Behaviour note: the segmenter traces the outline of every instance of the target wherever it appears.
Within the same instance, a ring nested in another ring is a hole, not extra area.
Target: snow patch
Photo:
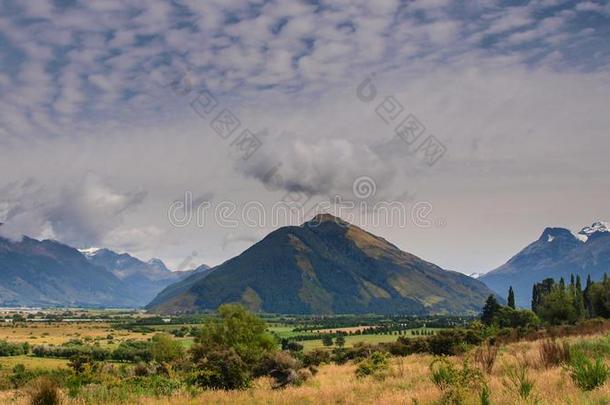
[[[610,223],[603,221],[598,221],[589,226],[585,227],[578,233],[577,237],[584,242],[586,242],[590,236],[596,233],[603,233],[610,232]]]
[[[79,249],[78,248],[79,252],[80,252],[86,256],[92,256],[96,254],[100,249],[101,248],[89,247],[91,248]]]

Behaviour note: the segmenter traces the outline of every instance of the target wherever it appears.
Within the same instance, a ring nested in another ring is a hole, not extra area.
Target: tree
[[[322,342],[324,346],[332,346],[333,344],[333,339],[331,335],[329,334],[324,334],[324,335],[322,338]]]
[[[540,282],[535,284],[533,288],[532,306],[532,310],[537,314],[540,307],[543,301],[544,297],[552,291],[555,285],[555,282],[553,278],[547,278]]]
[[[584,302],[584,298],[582,288],[580,275],[576,275],[576,281],[574,291],[574,302],[576,313],[579,320],[585,317],[586,313]]]
[[[555,286],[551,292],[543,296],[541,305],[538,308],[537,314],[542,320],[552,324],[573,323],[578,319],[574,303],[574,296],[565,290],[560,283],[559,285]]]
[[[193,349],[196,352],[206,348],[214,348],[233,349],[246,364],[253,364],[262,358],[264,354],[276,349],[276,342],[274,337],[265,331],[267,327],[265,322],[239,305],[233,304],[224,304],[217,309],[219,317],[210,319],[205,323],[198,337],[196,337]]]
[[[535,283],[532,288],[532,294],[531,309],[534,313],[535,312],[537,311],[537,307],[539,303],[539,299],[538,294],[539,296],[538,289],[538,285],[539,284]]]
[[[588,317],[593,317],[593,311],[590,296],[592,283],[590,273],[587,277],[585,290],[584,290],[583,294],[583,298],[584,304],[587,314]]]
[[[494,295],[489,295],[483,308],[481,316],[481,320],[484,324],[489,325],[493,322],[493,318],[498,311],[500,307]]]
[[[343,347],[345,344],[345,337],[343,335],[338,335],[335,341],[335,344],[339,347]]]
[[[241,306],[233,304],[225,304],[218,308],[219,317],[207,320],[195,340],[195,344],[191,348],[191,352],[196,368],[195,382],[203,387],[229,389],[239,389],[249,386],[255,370],[266,355],[276,351],[277,342],[273,336],[266,332],[266,323],[262,320]]]
[[[170,362],[181,359],[185,353],[183,347],[179,341],[175,340],[168,334],[159,333],[153,336],[152,340],[151,349],[153,359],[159,363],[166,362]]]
[[[512,286],[509,287],[509,288],[507,300],[508,306],[509,307],[513,309],[515,309],[515,299],[514,292]]]

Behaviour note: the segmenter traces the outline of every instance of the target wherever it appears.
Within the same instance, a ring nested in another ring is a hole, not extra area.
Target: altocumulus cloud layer
[[[215,264],[240,251],[270,229],[221,229],[210,221],[202,228],[194,226],[176,229],[167,222],[167,206],[189,191],[200,201],[259,201],[269,206],[287,191],[301,191],[320,198],[337,195],[351,196],[353,180],[362,175],[376,180],[376,199],[431,201],[436,215],[447,220],[444,229],[372,229],[407,249],[447,267],[476,272],[499,264],[547,225],[578,227],[599,217],[607,219],[609,119],[610,4],[600,1],[475,2],[421,1],[109,1],[41,1],[4,1],[0,9],[0,218],[4,235],[55,238],[78,246],[103,245],[147,256],[157,255],[176,265],[196,249],[200,260]],[[231,141],[220,138],[189,104],[203,88],[261,139],[262,146],[245,162],[231,156]],[[445,145],[447,153],[431,168],[374,111],[378,104],[391,95]],[[378,95],[374,102],[366,103],[357,98],[357,87],[370,77]],[[269,176],[275,166],[280,177]],[[171,85],[177,79],[182,89]]]

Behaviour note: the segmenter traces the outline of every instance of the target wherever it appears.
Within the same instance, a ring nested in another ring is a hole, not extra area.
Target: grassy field
[[[257,379],[252,388],[242,391],[205,391],[194,396],[183,393],[167,398],[132,398],[124,403],[148,405],[245,404],[380,404],[441,404],[442,393],[432,381],[429,366],[435,357],[427,355],[412,355],[400,358],[392,358],[390,373],[384,380],[371,377],[359,378],[355,376],[355,364],[321,366],[318,373],[299,387],[291,387],[281,390],[272,390],[268,378]],[[610,382],[591,392],[583,392],[576,387],[566,371],[560,366],[545,368],[540,359],[540,341],[510,344],[501,349],[491,374],[484,376],[490,391],[490,403],[499,405],[532,404],[546,405],[567,404],[600,405],[610,403]],[[527,400],[521,398],[507,376],[507,371],[517,363],[525,365],[526,375],[533,385],[532,392]],[[24,405],[28,403],[22,393],[4,392],[1,403]],[[464,404],[480,404],[480,391],[467,392]],[[600,336],[569,338],[571,342],[593,341]],[[66,399],[66,405],[83,405],[83,401]],[[463,357],[449,357],[450,361],[457,365],[463,362]]]
[[[51,370],[67,366],[68,360],[64,359],[50,358],[42,358],[24,355],[19,356],[0,357],[0,369],[11,369],[18,364],[22,364],[29,369],[42,369]]]
[[[293,332],[294,326],[286,325],[273,325],[267,329],[281,338],[292,338],[299,335],[314,335],[324,333],[348,332],[362,329],[367,327],[357,326],[359,327],[336,328],[320,329],[313,332]],[[349,335],[345,336],[345,347],[351,347],[357,343],[379,343],[396,341],[399,335],[369,334],[371,335]],[[304,347],[305,352],[311,350],[324,347],[321,339],[307,340],[299,341]],[[411,331],[437,331],[441,329],[429,328],[421,328],[417,329],[407,330],[405,334],[399,336],[414,337]]]
[[[379,343],[397,341],[397,335],[355,335],[351,336],[345,336],[345,347],[352,347],[354,344],[362,342],[365,343]],[[311,350],[324,347],[322,341],[318,339],[319,340],[309,340],[298,342],[304,346],[304,351],[311,351]]]
[[[127,330],[114,330],[111,325],[106,323],[80,323],[54,322],[52,323],[28,323],[12,325],[9,324],[0,326],[0,340],[4,340],[16,343],[27,342],[33,345],[39,345],[44,344],[51,345],[59,345],[73,339],[79,339],[91,342],[98,342],[102,345],[111,344],[115,344],[121,341],[130,339],[145,340],[151,337],[153,333],[132,332]],[[108,342],[107,335],[113,335],[113,340]]]

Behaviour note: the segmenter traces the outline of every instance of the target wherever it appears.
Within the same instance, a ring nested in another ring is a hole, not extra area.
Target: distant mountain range
[[[68,306],[91,307],[139,307],[144,305],[168,285],[187,277],[195,272],[172,272],[159,260],[155,259],[148,262],[143,262],[127,254],[118,254],[107,249],[95,250],[88,250],[84,254],[76,249],[52,240],[41,241],[26,237],[19,241],[13,241],[0,237],[0,306]]]
[[[195,273],[200,272],[208,268],[204,265],[195,270],[171,272],[160,259],[153,259],[147,262],[142,261],[126,253],[120,254],[107,249],[86,249],[81,251],[91,263],[102,267],[109,271],[120,280],[131,292],[133,298],[142,306],[149,302],[161,291],[166,287]]]
[[[509,286],[513,285],[517,306],[530,307],[531,301],[532,287],[534,283],[549,277],[556,279],[563,277],[569,281],[570,274],[581,275],[583,285],[588,274],[595,280],[601,279],[606,272],[610,273],[610,225],[606,222],[597,222],[592,225],[584,228],[576,234],[564,228],[546,228],[539,238],[514,256],[506,263],[498,268],[477,278],[499,295],[506,296]]]
[[[168,287],[146,307],[156,312],[173,313],[213,310],[223,303],[233,302],[240,303],[255,311],[294,314],[375,313],[389,314],[475,313],[480,310],[487,296],[492,293],[484,284],[463,274],[444,270],[411,254],[402,251],[388,241],[325,213],[300,226],[283,227],[273,232],[238,256],[210,270],[192,276]]]

